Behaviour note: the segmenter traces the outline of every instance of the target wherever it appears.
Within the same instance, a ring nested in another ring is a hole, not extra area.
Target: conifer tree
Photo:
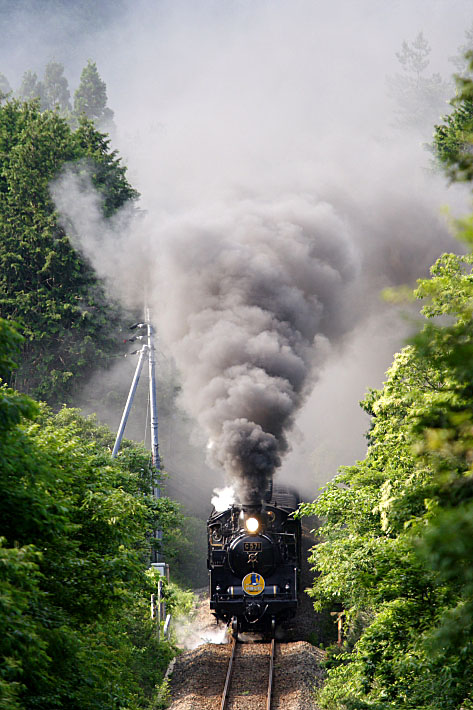
[[[36,73],[29,70],[24,73],[18,94],[19,98],[24,101],[28,101],[34,99],[39,99],[42,108],[46,108],[44,105],[44,88],[42,82],[39,81]]]
[[[457,76],[457,95],[450,103],[455,107],[451,114],[444,117],[443,124],[435,126],[434,146],[438,159],[443,166],[448,176],[454,181],[473,182],[473,156],[472,152],[473,130],[473,50],[466,53],[466,67],[463,73]]]
[[[2,73],[0,73],[0,102],[12,92],[12,90],[8,80],[6,76]]]
[[[390,95],[396,103],[395,116],[395,125],[400,128],[408,128],[423,132],[431,132],[431,128],[445,111],[445,107],[452,88],[450,84],[444,81],[439,73],[428,74],[430,59],[431,47],[421,31],[412,42],[403,41],[401,49],[396,56],[401,66],[401,71],[387,78],[388,90]]]
[[[113,112],[106,106],[107,102],[106,84],[101,78],[97,69],[96,63],[89,60],[86,66],[82,71],[79,86],[74,95],[74,112],[77,118],[84,116],[93,121],[97,127],[106,130],[111,128],[113,124]]]
[[[60,62],[52,61],[47,64],[45,71],[43,83],[44,97],[44,101],[46,108],[51,109],[59,108],[63,112],[71,111],[70,96],[70,92],[68,86],[68,82],[64,74],[64,67]]]
[[[421,31],[417,36],[415,40],[410,43],[403,40],[401,52],[395,54],[404,70],[416,74],[419,78],[429,65],[429,56],[432,49]]]
[[[127,201],[132,201],[138,196],[126,179],[126,170],[116,153],[110,149],[109,141],[84,117],[76,131],[72,131],[65,118],[56,111],[41,111],[36,102],[9,101],[0,107],[0,311],[3,316],[20,324],[25,340],[21,355],[21,364],[16,375],[17,388],[55,404],[67,401],[79,383],[89,376],[94,363],[107,364],[116,352],[116,331],[121,321],[119,311],[107,301],[102,286],[90,266],[73,248],[66,234],[58,222],[49,190],[50,181],[56,178],[65,164],[75,164],[78,171],[86,165],[94,185],[102,195],[104,215],[110,215]]]
[[[457,54],[448,58],[456,68],[456,75],[462,78],[468,78],[470,71],[469,63],[467,57],[468,53],[473,51],[473,22],[468,30],[465,31],[465,40],[463,44],[459,46]]]

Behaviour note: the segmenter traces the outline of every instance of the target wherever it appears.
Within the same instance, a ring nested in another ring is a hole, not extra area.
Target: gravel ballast
[[[230,644],[205,644],[192,651],[186,652],[176,659],[169,687],[172,700],[169,710],[219,710],[231,648]],[[323,681],[323,671],[320,665],[325,653],[306,642],[277,643],[274,673],[273,702],[272,709],[277,710],[318,710],[314,698],[315,687],[320,687]],[[266,691],[265,686],[253,688],[249,679],[248,688],[232,703],[232,710],[259,708]],[[261,654],[261,646],[257,643],[244,644],[246,659],[253,654],[256,664]]]

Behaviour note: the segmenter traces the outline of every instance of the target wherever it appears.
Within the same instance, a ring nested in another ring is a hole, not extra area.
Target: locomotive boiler
[[[216,618],[230,625],[234,636],[240,631],[274,632],[276,626],[282,624],[294,616],[298,603],[301,544],[301,523],[293,517],[299,501],[295,493],[279,486],[272,491],[268,500],[259,505],[235,504],[222,512],[212,511],[207,523],[208,535],[208,561],[210,592],[210,608]]]

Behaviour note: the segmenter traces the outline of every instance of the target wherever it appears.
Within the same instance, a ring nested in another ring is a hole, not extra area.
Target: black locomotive
[[[276,626],[294,616],[297,608],[301,549],[301,523],[293,516],[299,502],[296,494],[282,487],[275,488],[269,496],[269,500],[259,505],[235,504],[223,512],[213,511],[207,523],[208,533],[208,565],[210,580],[210,608],[217,619],[231,625],[233,636],[237,635],[239,631],[274,631]]]

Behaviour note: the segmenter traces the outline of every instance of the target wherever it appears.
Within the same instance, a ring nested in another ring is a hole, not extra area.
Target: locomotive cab
[[[293,519],[298,503],[297,497],[286,494],[282,506],[274,494],[270,501],[259,506],[234,505],[222,512],[213,511],[208,521],[208,560],[210,591],[210,607],[216,618],[232,625],[234,631],[265,631],[291,618],[297,610],[300,562],[300,548],[301,528],[299,520]]]

